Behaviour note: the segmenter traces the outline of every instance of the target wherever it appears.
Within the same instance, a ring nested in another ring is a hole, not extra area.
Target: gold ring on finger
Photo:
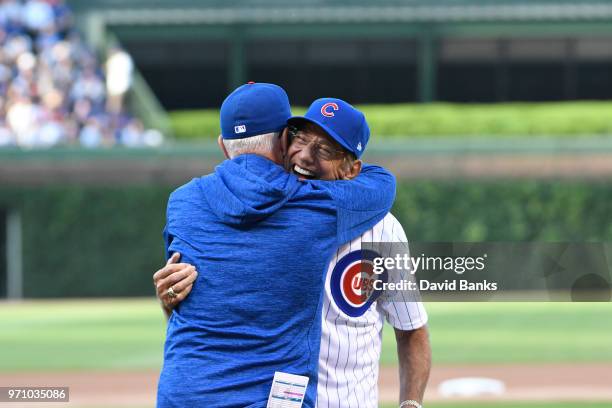
[[[167,296],[172,299],[176,298],[177,297],[177,293],[175,291],[173,287],[170,287],[167,291]]]

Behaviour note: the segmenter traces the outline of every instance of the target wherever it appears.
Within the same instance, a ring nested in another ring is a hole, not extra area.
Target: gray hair
[[[226,149],[228,154],[231,159],[239,155],[249,153],[268,153],[273,151],[279,141],[280,132],[274,132],[265,134],[257,135],[241,139],[223,139],[223,143]]]

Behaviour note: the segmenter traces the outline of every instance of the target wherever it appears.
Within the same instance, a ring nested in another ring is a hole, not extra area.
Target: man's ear
[[[285,127],[280,136],[280,142],[281,156],[283,160],[287,155],[289,145],[288,136],[288,127]]]
[[[287,157],[287,150],[289,147],[288,132],[288,128],[284,128],[278,137],[279,138],[278,149],[278,160],[281,164],[285,162],[285,157]]]
[[[218,140],[218,144],[226,159],[230,159],[230,157],[224,144],[223,141],[222,135],[219,135]]]
[[[347,166],[347,170],[343,178],[346,180],[350,180],[357,177],[360,173],[362,168],[362,161],[360,160],[356,160],[349,166]]]

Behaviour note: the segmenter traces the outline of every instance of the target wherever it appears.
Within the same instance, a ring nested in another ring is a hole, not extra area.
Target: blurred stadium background
[[[344,98],[364,109],[374,136],[365,159],[388,166],[400,179],[394,211],[412,241],[611,241],[612,226],[612,0],[382,0],[377,3],[349,0],[336,5],[317,0],[296,3],[285,0],[222,1],[212,0],[2,0],[0,10],[0,300],[0,385],[73,384],[74,406],[151,406],[165,325],[153,298],[151,275],[164,262],[161,237],[167,194],[179,185],[211,170],[222,158],[213,142],[219,132],[217,110],[228,91],[249,80],[278,83],[287,90],[297,113],[321,95]],[[434,356],[430,407],[612,407],[612,307],[603,304],[430,304]],[[439,381],[458,375],[508,377],[508,395],[477,403],[462,403],[434,394]],[[383,364],[390,377],[395,369],[393,335],[386,334]],[[385,402],[394,402],[393,378],[389,377]]]

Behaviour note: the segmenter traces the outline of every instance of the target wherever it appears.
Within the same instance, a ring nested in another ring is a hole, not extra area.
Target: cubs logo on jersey
[[[385,282],[387,281],[387,273],[386,271],[381,274],[374,274],[373,260],[380,255],[373,251],[361,249],[349,253],[341,258],[336,264],[331,274],[330,281],[330,291],[333,299],[338,308],[347,315],[353,317],[357,317],[363,315],[374,301],[380,296],[381,292],[374,289],[374,282],[378,280]]]

